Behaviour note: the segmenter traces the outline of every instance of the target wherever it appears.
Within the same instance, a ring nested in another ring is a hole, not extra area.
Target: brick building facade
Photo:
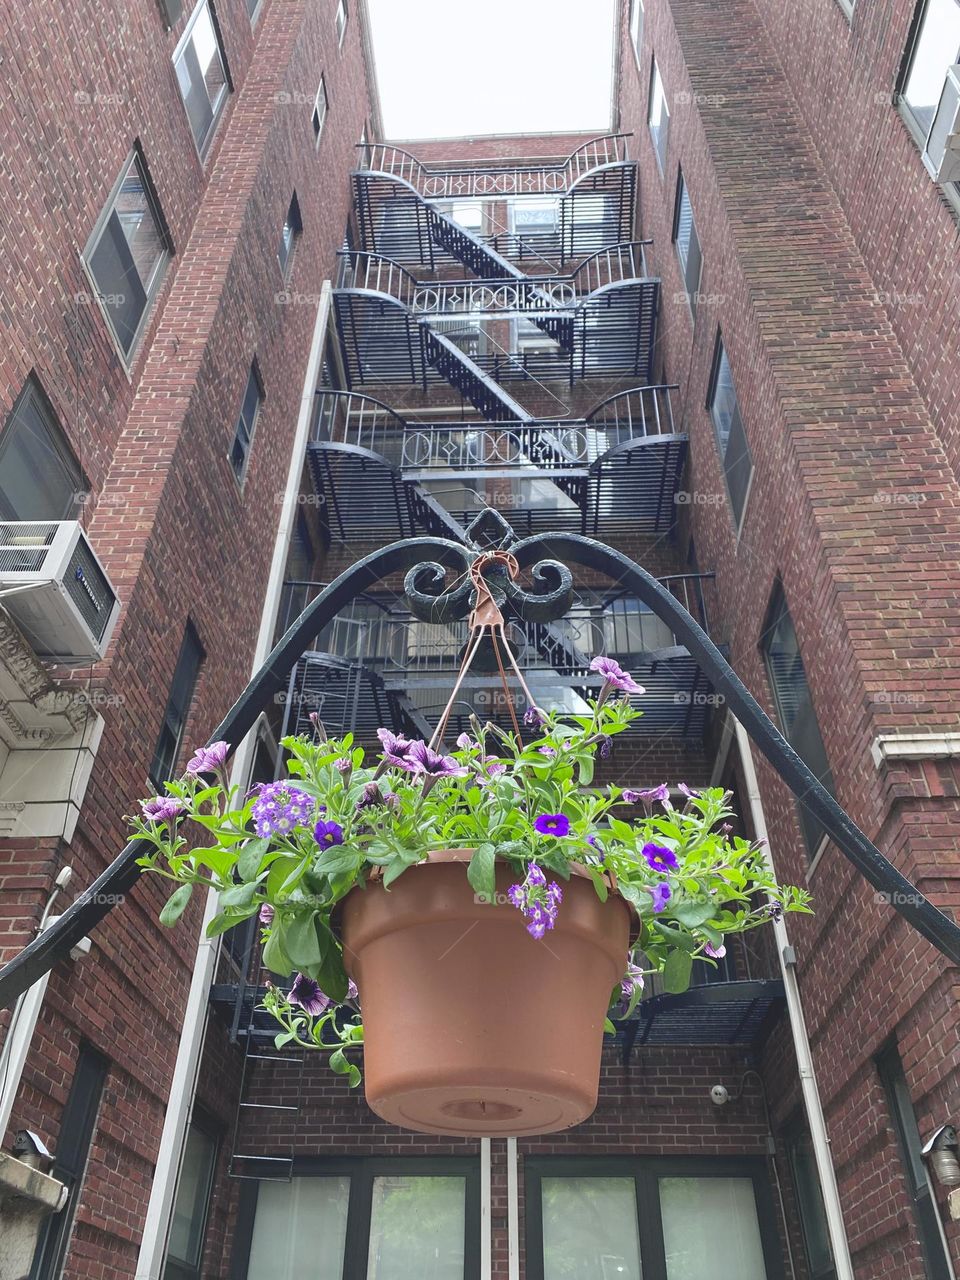
[[[2,942],[8,959],[34,934],[58,870],[69,863],[81,892],[123,843],[123,823],[160,758],[182,763],[217,722],[280,631],[324,583],[379,545],[423,531],[457,539],[487,502],[523,534],[556,526],[607,540],[671,585],[814,771],[893,863],[943,909],[956,910],[960,794],[956,607],[960,530],[957,460],[956,188],[933,182],[921,156],[925,85],[960,57],[957,0],[801,0],[789,7],[747,0],[622,0],[614,135],[483,138],[381,145],[363,5],[296,0],[126,6],[60,33],[71,70],[52,77],[48,17],[25,0],[0,19],[8,64],[2,172],[19,217],[1,233],[11,340],[3,354],[0,519],[61,520],[71,513],[20,508],[4,487],[4,445],[33,386],[85,497],[76,512],[123,605],[105,660],[88,669],[31,666],[84,709],[77,722],[22,723],[0,763],[0,797],[13,817],[0,842]],[[845,861],[765,762],[742,758],[723,704],[683,647],[613,581],[584,570],[570,628],[514,636],[546,697],[589,688],[579,659],[586,644],[634,658],[648,714],[605,766],[612,781],[727,784],[751,835],[764,819],[780,877],[811,887],[816,915],[789,926],[796,963],[772,936],[740,948],[676,1004],[656,990],[606,1051],[597,1113],[571,1132],[517,1141],[438,1140],[388,1127],[317,1060],[273,1054],[252,1009],[261,972],[249,932],[213,954],[201,941],[201,904],[171,933],[156,926],[163,887],[141,882],[93,933],[90,954],[53,970],[9,1115],[4,1148],[25,1128],[42,1136],[71,1195],[21,1274],[35,1277],[466,1279],[651,1280],[944,1280],[960,1260],[960,1235],[943,1186],[926,1174],[919,1143],[954,1118],[959,1056],[954,970]],[[249,779],[273,776],[281,733],[304,728],[310,710],[368,740],[376,723],[419,732],[443,704],[460,636],[413,622],[390,579],[317,637],[240,761]],[[141,317],[104,301],[103,214],[131,197],[130,173],[149,194],[128,237],[139,273],[144,220],[158,228]],[[827,1240],[831,1187],[818,1188],[786,991],[798,984],[853,1271]],[[530,289],[573,299],[571,328],[544,316]],[[56,749],[70,784],[55,808],[42,752]],[[506,306],[469,291],[481,277],[516,291]],[[498,715],[489,683],[470,685],[471,709]]]

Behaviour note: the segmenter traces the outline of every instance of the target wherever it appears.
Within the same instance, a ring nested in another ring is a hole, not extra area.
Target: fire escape
[[[673,386],[655,383],[652,369],[661,282],[648,271],[647,242],[634,240],[636,175],[623,135],[607,135],[582,146],[563,161],[429,166],[390,144],[364,145],[353,181],[357,245],[344,252],[333,304],[345,386],[318,389],[308,454],[310,473],[331,541],[353,549],[428,533],[459,541],[477,540],[475,520],[486,506],[501,512],[516,536],[559,529],[608,540],[668,537],[675,520],[688,439],[674,418]],[[467,624],[426,623],[412,616],[400,595],[383,593],[359,598],[316,637],[291,674],[284,705],[283,734],[310,731],[310,715],[317,711],[332,734],[352,732],[363,742],[380,726],[428,738],[461,660]],[[640,601],[610,587],[582,588],[576,604],[559,623],[512,625],[511,644],[537,702],[577,712],[601,682],[588,664],[597,652],[616,657],[644,685],[643,715],[629,733],[651,741],[703,742],[714,701],[710,684],[689,651]],[[681,998],[653,989],[618,1035],[625,1057],[635,1044],[757,1044],[779,1007],[783,985],[768,978],[768,960],[743,948]],[[248,953],[243,981],[214,988],[214,1001],[230,1012],[232,1036],[256,1056],[270,1029],[254,1007],[264,976]],[[480,670],[469,674],[448,728],[450,738],[467,728],[471,713],[510,727],[497,675]],[[690,571],[662,580],[708,632],[713,575]],[[322,584],[289,581],[281,630],[300,613]]]

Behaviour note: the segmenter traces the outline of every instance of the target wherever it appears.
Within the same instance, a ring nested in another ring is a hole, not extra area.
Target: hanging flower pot
[[[471,887],[464,872],[473,850],[432,852],[427,862],[411,868],[387,891],[379,878],[349,893],[341,906],[345,967],[362,994],[364,1022],[364,1078],[366,1098],[373,1111],[395,1125],[423,1132],[473,1136],[541,1134],[568,1128],[589,1116],[596,1107],[603,1031],[611,990],[619,985],[627,966],[632,912],[615,892],[602,903],[587,873],[574,868],[548,941],[533,937],[507,898],[518,877],[507,864],[496,866],[497,902],[491,903]]]
[[[380,729],[381,753],[372,764],[350,735],[329,741],[324,732],[286,739],[289,777],[243,792],[225,780],[226,742],[202,749],[163,795],[144,802],[132,825],[153,850],[139,864],[177,884],[160,917],[173,925],[197,886],[219,890],[219,912],[207,928],[213,936],[259,914],[264,969],[274,976],[262,1003],[277,1019],[276,1047],[296,1043],[328,1054],[330,1067],[357,1087],[362,1049],[370,1107],[397,1125],[425,1132],[470,1135],[548,1133],[587,1118],[596,1104],[600,1054],[608,1008],[629,1017],[641,995],[644,972],[659,972],[667,992],[686,990],[696,961],[711,965],[723,952],[724,936],[761,926],[782,910],[808,910],[805,892],[778,885],[761,847],[731,835],[728,792],[680,787],[679,807],[665,784],[643,791],[592,787],[595,763],[640,713],[627,700],[644,692],[610,657],[591,663],[604,684],[581,715],[546,714],[536,707],[506,641],[502,616],[483,578],[480,556],[470,571],[477,592],[470,640],[450,699],[429,745]],[[441,747],[447,715],[483,637],[489,638],[506,689],[505,666],[511,666],[529,702],[522,730],[511,702],[512,733],[474,718],[449,755]],[[515,577],[517,565],[506,552],[488,554]]]

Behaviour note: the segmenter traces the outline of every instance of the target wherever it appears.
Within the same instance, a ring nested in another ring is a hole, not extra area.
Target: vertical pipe
[[[843,1218],[838,1186],[830,1151],[830,1142],[818,1088],[797,979],[795,962],[785,922],[782,918],[773,923],[803,1099],[825,1210],[829,1236],[834,1258],[836,1280],[855,1280]],[[772,864],[768,835],[749,738],[742,725],[731,716],[742,768],[746,793],[745,797],[756,838],[766,840],[765,857],[772,868]]]
[[[518,1152],[517,1138],[507,1138],[507,1187],[508,1209],[508,1280],[520,1280],[519,1215]]]
[[[491,1139],[482,1137],[480,1144],[480,1160],[481,1164],[480,1183],[481,1200],[480,1215],[480,1280],[492,1280],[492,1190],[491,1167]]]

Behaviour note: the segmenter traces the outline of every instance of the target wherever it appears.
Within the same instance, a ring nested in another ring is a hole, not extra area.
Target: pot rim
[[[464,864],[469,862],[476,848],[459,846],[445,849],[429,850],[424,858],[410,866],[407,870],[430,865]],[[642,922],[636,907],[619,893],[617,879],[615,873],[603,870],[602,875],[608,888],[627,907],[631,920],[629,947],[631,951],[639,938]],[[583,863],[571,862],[570,867],[571,875],[592,882],[592,877]],[[376,883],[383,879],[383,868],[379,864],[369,868],[367,876],[368,882]],[[354,885],[338,906],[361,886]],[[495,861],[500,865],[512,865],[505,859],[496,857]]]

